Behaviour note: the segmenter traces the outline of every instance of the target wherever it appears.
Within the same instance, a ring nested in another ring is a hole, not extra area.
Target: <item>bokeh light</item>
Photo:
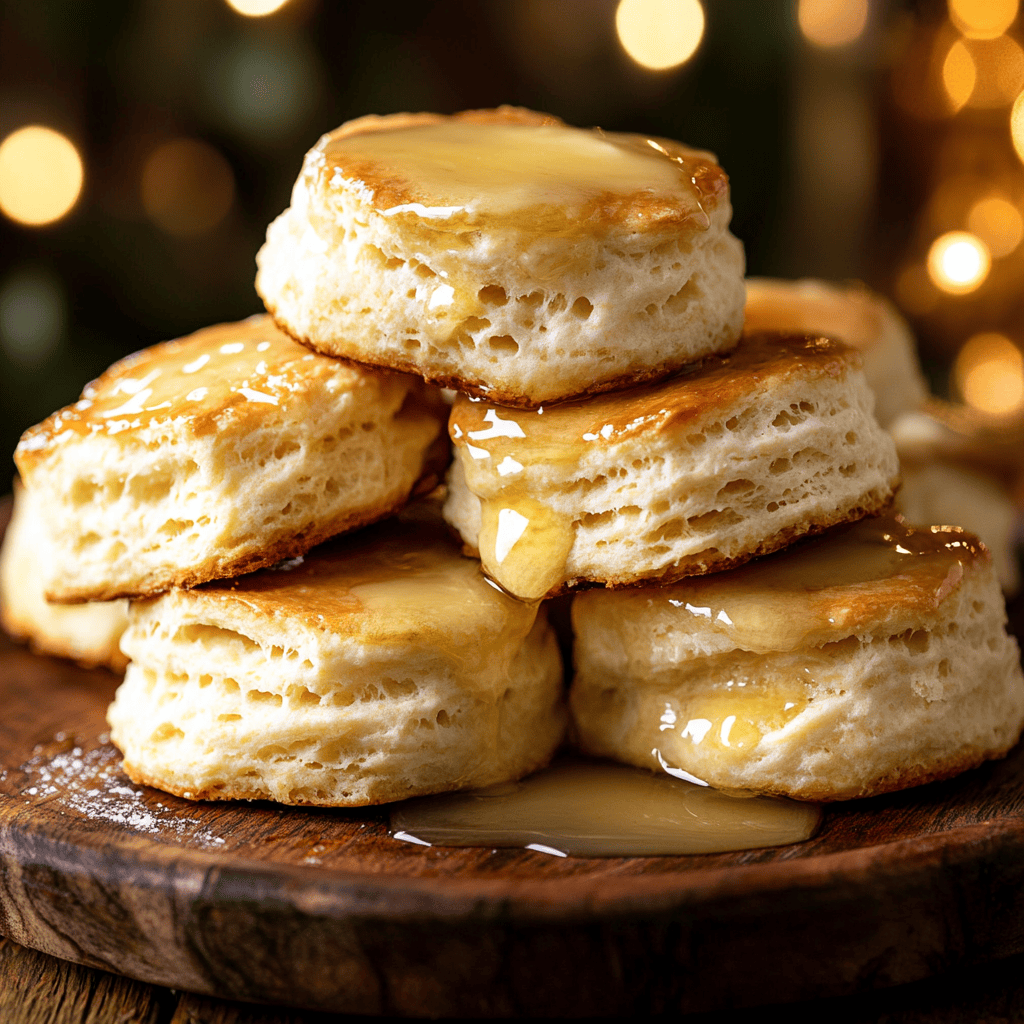
[[[210,70],[207,88],[211,105],[217,109],[224,129],[262,147],[272,146],[280,140],[294,137],[307,122],[315,109],[321,88],[320,62],[315,50],[297,33],[276,32],[268,36],[242,36],[226,46]]]
[[[867,0],[799,0],[797,15],[800,30],[808,41],[820,47],[830,48],[848,45],[860,37],[867,23],[868,11]]]
[[[30,125],[14,131],[0,143],[0,208],[10,218],[23,224],[35,226],[52,223],[66,215],[74,206],[81,192],[84,174],[82,160],[75,146],[64,134],[40,125]]]
[[[172,235],[182,237],[198,235],[209,231],[223,219],[231,207],[234,197],[234,175],[226,159],[210,145],[199,140],[183,138],[166,142],[154,150],[145,162],[141,183],[141,197],[146,214],[162,229]]]
[[[1014,251],[1024,238],[1024,221],[1016,205],[1006,198],[998,195],[991,195],[977,201],[972,207],[968,215],[967,226],[971,232],[979,237],[986,245],[994,258],[1002,258]]]
[[[929,251],[927,263],[929,275],[937,287],[950,294],[966,294],[976,289],[988,275],[991,259],[988,248],[980,238],[968,232],[956,231],[946,233],[935,240]]]
[[[1024,162],[1024,91],[1017,96],[1012,108],[1010,121],[1012,141],[1019,158]]]
[[[270,15],[284,6],[289,0],[225,0],[230,7],[243,16],[256,18]]]
[[[1005,35],[991,40],[972,40],[967,43],[977,74],[977,81],[969,100],[970,107],[995,108],[1009,105],[1024,86],[1024,49],[1013,39]]]
[[[1024,359],[1019,349],[1004,335],[992,331],[973,336],[967,341],[957,356],[954,368],[954,380],[965,401],[978,410],[995,415],[1004,415],[1018,411],[1024,406]]]
[[[1016,19],[1019,0],[949,0],[948,5],[950,18],[961,32],[970,38],[985,39],[992,39],[1004,33]]]
[[[637,63],[650,70],[663,70],[683,64],[694,54],[703,36],[705,19],[703,8],[699,0],[621,0],[616,11],[616,25],[619,41],[629,56]]]
[[[954,112],[962,108],[972,96],[977,80],[977,73],[973,59],[963,40],[957,40],[950,48],[942,67],[942,81],[950,104]]]
[[[11,361],[20,366],[30,368],[44,363],[56,350],[64,334],[66,322],[66,303],[60,282],[51,274],[40,269],[28,268],[13,272],[0,286],[0,348]]]

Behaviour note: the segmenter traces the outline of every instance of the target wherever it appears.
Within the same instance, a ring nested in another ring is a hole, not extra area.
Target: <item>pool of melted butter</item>
[[[811,838],[821,822],[820,806],[775,798],[723,793],[686,779],[684,773],[662,761],[663,772],[657,773],[610,763],[568,758],[518,782],[475,791],[414,799],[393,807],[390,818],[391,835],[396,839],[422,845],[464,847],[517,847],[560,856],[598,857],[679,855],[724,852],[792,844]]]

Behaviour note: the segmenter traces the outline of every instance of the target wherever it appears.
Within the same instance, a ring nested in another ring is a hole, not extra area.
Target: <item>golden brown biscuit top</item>
[[[181,596],[205,607],[219,606],[226,614],[258,619],[283,632],[296,625],[306,629],[342,634],[366,643],[407,643],[436,646],[451,656],[482,659],[511,656],[503,645],[525,638],[536,618],[537,605],[516,601],[483,578],[478,560],[463,557],[428,501],[382,524],[318,547],[304,557],[239,578],[206,584]]]
[[[686,224],[702,231],[711,224],[707,212],[728,195],[728,179],[712,156],[666,139],[569,127],[556,118],[506,106],[493,111],[468,111],[448,117],[430,114],[361,118],[323,137],[308,158],[304,172],[307,187],[316,192],[355,188],[382,215],[411,217],[442,226],[486,223],[514,226],[527,231],[590,230],[609,223],[626,222],[642,230],[658,224]]]
[[[163,343],[133,354],[115,364],[84,389],[81,399],[24,433],[15,456],[23,472],[54,445],[74,437],[95,434],[126,438],[161,421],[181,420],[196,437],[214,431],[230,419],[236,422],[247,416],[265,417],[268,411],[288,402],[291,396],[301,394],[308,403],[321,391],[324,400],[338,401],[343,392],[364,387],[379,389],[409,387],[404,377],[349,367],[330,357],[313,354],[277,329],[270,318],[262,315],[242,322],[209,327],[183,339]]]
[[[855,635],[867,635],[880,628],[901,631],[904,622],[926,622],[979,562],[989,562],[989,552],[975,535],[954,526],[909,527],[899,515],[890,515],[831,530],[827,535],[755,561],[737,569],[686,580],[657,590],[650,588],[615,593],[622,614],[643,615],[645,608],[660,607],[699,625],[709,633],[727,636],[737,648],[757,652],[788,651],[807,646],[817,646]]]
[[[742,401],[757,402],[759,396],[788,378],[844,377],[851,367],[860,366],[860,353],[840,342],[813,336],[764,333],[744,336],[730,353],[705,357],[667,380],[531,410],[512,409],[459,394],[450,413],[449,432],[455,444],[470,454],[474,465],[495,469],[503,477],[512,477],[526,464],[576,459],[587,446],[612,445],[628,439],[678,429],[696,421],[704,421]]]
[[[745,330],[750,332],[767,330],[817,333],[837,338],[864,351],[879,343],[885,334],[886,318],[894,315],[884,299],[858,284],[839,286],[811,280],[790,281],[754,278],[747,281],[747,297],[745,311]]]

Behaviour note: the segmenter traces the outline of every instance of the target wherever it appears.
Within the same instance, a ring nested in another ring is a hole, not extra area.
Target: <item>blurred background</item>
[[[667,135],[716,152],[732,181],[735,233],[746,243],[749,274],[860,279],[892,298],[913,324],[933,390],[1010,420],[1024,403],[1024,38],[1017,0],[451,0],[377,3],[352,0],[105,0],[104,4],[4,0],[0,25],[0,443],[9,454],[22,430],[78,396],[83,384],[120,356],[158,341],[259,311],[253,261],[268,222],[285,207],[304,153],[324,131],[361,114],[519,104],[557,114],[572,124]]]

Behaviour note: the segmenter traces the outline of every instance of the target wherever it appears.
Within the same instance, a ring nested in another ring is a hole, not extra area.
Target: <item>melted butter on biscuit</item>
[[[329,357],[312,354],[277,329],[269,317],[255,317],[245,322],[208,328],[186,338],[157,345],[121,360],[85,388],[80,401],[63,409],[24,434],[18,450],[19,464],[30,462],[52,444],[78,436],[100,433],[124,437],[163,421],[187,418],[196,437],[214,431],[225,416],[263,415],[295,392],[320,388],[330,400],[346,388],[358,386],[361,374]]]
[[[406,643],[415,635],[418,643],[431,645],[446,659],[488,666],[512,656],[535,623],[538,605],[519,602],[498,590],[481,575],[478,561],[462,556],[429,508],[415,507],[384,523],[320,546],[298,562],[232,580],[206,584],[194,592],[203,602],[218,605],[230,616],[233,607],[245,618],[253,615],[270,622],[338,633],[367,644]]]
[[[551,230],[556,223],[584,232],[594,220],[606,222],[641,216],[649,221],[686,222],[704,230],[711,224],[703,204],[716,202],[727,190],[727,179],[711,156],[668,140],[569,127],[558,123],[483,123],[457,117],[392,125],[383,130],[354,130],[347,125],[322,139],[317,148],[323,159],[311,163],[311,173],[331,188],[356,186],[368,192],[376,209],[387,216],[406,215],[442,223],[448,220],[513,224],[527,232]]]
[[[910,527],[898,516],[891,515],[833,529],[828,535],[795,546],[733,570],[690,579],[655,591],[648,588],[616,595],[623,613],[629,615],[627,605],[635,601],[659,604],[689,632],[701,630],[726,637],[735,648],[758,653],[794,651],[809,645],[817,647],[882,628],[899,631],[902,621],[932,613],[958,586],[975,561],[991,557],[976,536],[954,526]]]
[[[861,362],[859,353],[837,341],[802,335],[761,334],[745,337],[732,353],[710,356],[666,381],[531,410],[511,409],[462,395],[455,398],[448,429],[458,451],[469,489],[481,499],[482,517],[478,546],[485,570],[508,591],[524,599],[538,599],[563,581],[565,565],[574,539],[574,519],[532,497],[534,474],[545,473],[552,467],[563,476],[577,473],[575,467],[596,448],[684,427],[719,407],[728,406],[750,390],[751,381],[766,390],[792,373],[840,376]]]

